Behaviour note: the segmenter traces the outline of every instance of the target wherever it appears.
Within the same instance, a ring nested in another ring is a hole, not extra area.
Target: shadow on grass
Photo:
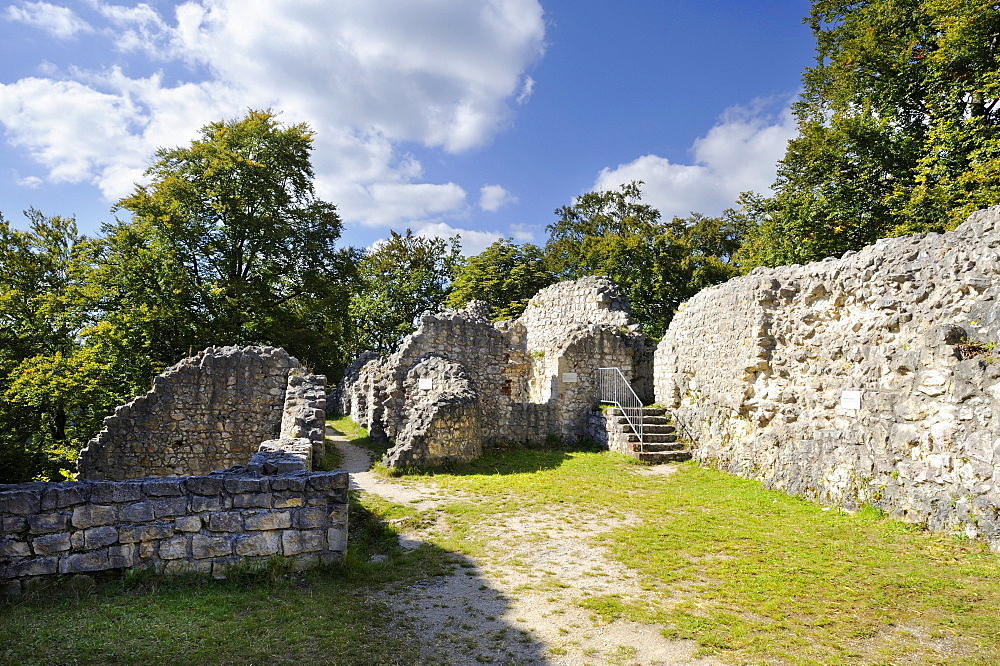
[[[0,606],[0,645],[0,664],[113,663],[229,664],[234,663],[413,664],[545,664],[545,647],[510,622],[511,601],[491,585],[470,559],[424,542],[405,552],[400,546],[399,534],[383,513],[352,498],[350,544],[342,563],[293,574],[279,558],[262,568],[237,570],[224,582],[196,576],[167,577],[151,572],[135,573],[86,589],[58,589],[66,579]]]
[[[445,462],[424,468],[413,468],[407,467],[389,471],[393,476],[416,475],[431,475],[442,473],[458,476],[477,475],[502,475],[525,474],[556,469],[572,458],[574,453],[589,453],[602,451],[597,445],[589,442],[580,442],[569,444],[547,442],[543,443],[499,443],[492,448],[487,447],[482,456],[474,461],[466,462]]]

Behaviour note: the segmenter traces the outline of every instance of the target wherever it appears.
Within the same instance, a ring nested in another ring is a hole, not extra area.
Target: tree
[[[88,291],[91,268],[91,241],[79,235],[73,218],[46,217],[34,209],[27,211],[28,231],[15,230],[0,215],[0,412],[0,483],[21,482],[37,478],[60,480],[73,471],[78,450],[100,429],[102,419],[129,391],[114,373],[113,362],[85,346],[85,335],[96,314]]]
[[[102,256],[103,309],[109,313],[114,335],[147,353],[154,367],[160,367],[208,344],[271,344],[283,347],[318,370],[334,375],[347,359],[347,305],[353,277],[354,252],[335,247],[342,227],[334,206],[315,197],[311,159],[313,135],[307,124],[283,126],[271,111],[250,111],[245,118],[212,123],[187,147],[157,150],[155,163],[146,171],[151,180],[118,203],[118,209],[130,211],[133,219],[104,228],[107,236]]]
[[[817,64],[804,72],[804,92],[794,107],[800,129],[779,165],[773,196],[743,195],[743,216],[749,223],[749,237],[739,259],[744,268],[814,260],[864,246],[883,236],[953,228],[975,209],[1000,202],[1000,139],[997,102],[1000,90],[1000,7],[975,0],[815,0],[808,19],[817,41]]]
[[[458,236],[449,240],[416,236],[408,228],[403,235],[393,231],[388,239],[367,252],[358,263],[359,288],[350,301],[350,311],[355,337],[354,350],[355,354],[368,350],[383,354],[391,352],[402,337],[414,331],[420,315],[438,310],[444,304],[461,258]]]
[[[704,287],[724,281],[738,273],[731,260],[741,241],[740,227],[729,217],[709,218],[694,213],[690,218],[675,218],[667,223],[661,222],[659,211],[641,202],[641,183],[633,182],[616,191],[592,192],[579,197],[573,204],[555,210],[560,219],[548,228],[550,235],[545,250],[547,261],[558,279],[574,279],[588,275],[608,275],[620,285],[629,299],[634,317],[642,326],[647,336],[657,339],[662,335],[679,304]]]
[[[458,308],[475,299],[489,303],[494,321],[517,318],[524,310],[531,297],[541,289],[554,283],[555,278],[541,249],[530,243],[519,245],[508,239],[500,239],[489,246],[481,253],[467,260],[459,269],[447,301],[449,307]]]

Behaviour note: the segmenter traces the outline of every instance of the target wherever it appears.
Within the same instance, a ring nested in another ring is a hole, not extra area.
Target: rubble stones
[[[698,440],[694,456],[726,470],[811,499],[852,509],[868,503],[902,519],[985,539],[1000,550],[1000,405],[1000,315],[1000,207],[975,213],[953,232],[887,239],[838,259],[774,269],[764,268],[699,293],[681,308],[655,351],[655,396]],[[860,409],[849,399],[860,394]]]

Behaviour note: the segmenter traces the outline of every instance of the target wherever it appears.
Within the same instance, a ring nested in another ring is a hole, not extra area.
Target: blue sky
[[[13,224],[24,223],[19,211],[32,206],[49,215],[75,215],[82,231],[93,234],[111,218],[112,203],[132,190],[157,147],[186,145],[207,122],[240,116],[248,108],[274,108],[287,123],[308,122],[316,131],[314,158],[319,195],[337,205],[345,222],[344,245],[367,246],[394,230],[409,228],[427,235],[461,234],[466,252],[475,253],[500,236],[543,244],[555,210],[585,192],[643,179],[646,200],[668,216],[722,212],[743,189],[765,190],[795,126],[787,111],[798,90],[802,69],[812,63],[813,39],[801,20],[809,8],[804,0],[328,0],[157,0],[124,6],[103,0],[23,1],[0,5],[0,209]]]

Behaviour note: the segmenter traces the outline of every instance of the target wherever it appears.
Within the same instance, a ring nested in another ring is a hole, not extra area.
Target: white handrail
[[[598,368],[598,402],[616,405],[624,416],[634,432],[639,438],[639,450],[643,449],[643,406],[641,401],[619,367],[609,367],[605,368]]]

